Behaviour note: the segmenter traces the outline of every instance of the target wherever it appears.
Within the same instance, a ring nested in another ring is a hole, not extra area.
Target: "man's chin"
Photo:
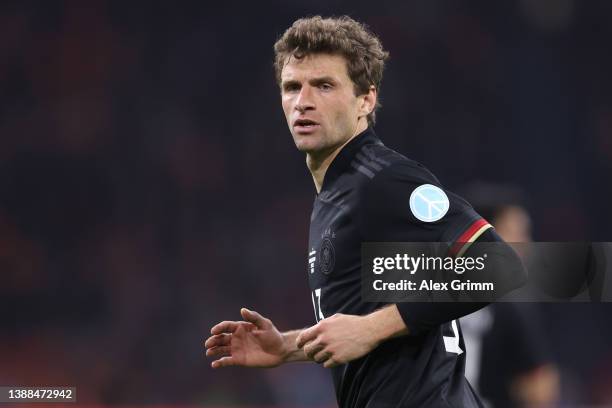
[[[321,146],[313,140],[304,140],[305,138],[300,137],[296,139],[294,139],[296,147],[300,152],[305,153],[311,153],[319,151],[321,148]]]

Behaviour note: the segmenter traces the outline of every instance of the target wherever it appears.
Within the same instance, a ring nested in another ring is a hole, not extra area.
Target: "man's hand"
[[[276,367],[285,361],[290,353],[287,347],[285,336],[277,330],[273,323],[256,312],[243,308],[240,311],[244,321],[224,321],[214,326],[211,330],[212,336],[205,340],[206,356],[218,358],[211,363],[212,368],[231,366],[264,367]]]
[[[368,316],[360,316],[340,314],[336,314],[302,331],[295,341],[298,348],[303,348],[305,355],[310,359],[318,363],[323,363],[324,368],[330,368],[345,363],[363,356],[378,346],[379,340],[373,332],[371,323]]]
[[[302,331],[296,339],[296,346],[304,351],[306,357],[318,363],[322,363],[325,368],[335,367],[361,357],[373,350],[382,342],[393,337],[407,335],[409,331],[402,319],[396,305],[391,305],[364,316],[337,314],[323,320],[311,327]]]

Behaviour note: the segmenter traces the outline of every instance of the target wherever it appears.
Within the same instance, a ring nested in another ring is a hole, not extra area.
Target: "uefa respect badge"
[[[431,184],[423,184],[415,189],[412,193],[409,201],[412,214],[419,220],[425,222],[434,222],[443,218],[449,210],[450,203],[448,198],[444,191],[440,188]]]

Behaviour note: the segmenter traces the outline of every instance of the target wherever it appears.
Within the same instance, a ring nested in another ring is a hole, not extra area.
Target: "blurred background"
[[[274,41],[298,16],[347,14],[368,24],[391,53],[381,89],[382,105],[375,130],[387,145],[424,164],[452,191],[477,180],[519,186],[525,192],[535,241],[612,241],[612,74],[612,3],[606,0],[353,1],[227,2],[14,1],[4,0],[0,8],[0,385],[76,385],[80,403],[108,405],[295,406],[335,406],[330,376],[318,365],[296,364],[272,370],[227,369],[213,372],[201,346],[214,322],[239,318],[239,307],[248,306],[271,318],[281,330],[304,327],[315,323],[306,274],[308,224],[315,190],[302,155],[296,151],[284,120],[272,67]],[[542,342],[561,375],[560,406],[612,406],[612,305],[561,304],[540,306]]]

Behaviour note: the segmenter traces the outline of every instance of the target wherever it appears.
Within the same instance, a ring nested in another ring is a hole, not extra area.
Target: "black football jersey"
[[[361,300],[361,242],[470,242],[480,237],[497,238],[490,225],[479,216],[466,201],[454,194],[444,190],[438,180],[423,166],[386,147],[371,129],[367,129],[348,143],[333,161],[327,171],[322,188],[314,202],[309,233],[308,274],[313,304],[317,322],[336,313],[366,315],[382,307],[383,303],[366,303]],[[425,407],[480,407],[481,403],[464,377],[465,349],[458,318],[483,306],[471,304],[455,304],[405,303],[396,304],[410,331],[410,335],[389,339],[364,357],[331,369],[339,406],[348,408]],[[417,209],[411,210],[410,198],[415,189],[425,185],[441,188],[448,198],[448,205],[440,219],[428,219],[427,214],[419,216]]]

